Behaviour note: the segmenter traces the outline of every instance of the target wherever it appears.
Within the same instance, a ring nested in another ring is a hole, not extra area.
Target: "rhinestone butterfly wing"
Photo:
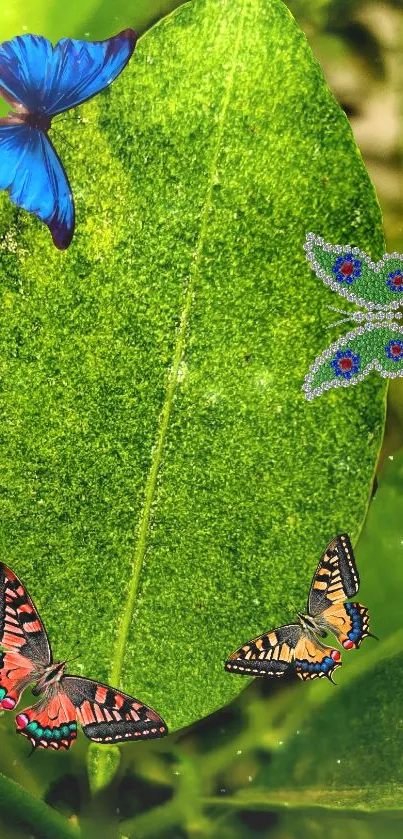
[[[0,654],[0,709],[5,710],[12,710],[18,702],[22,693],[43,671],[52,661],[52,653],[45,629],[32,600],[19,579],[5,564],[0,563],[0,647],[4,649]]]
[[[373,262],[365,252],[349,245],[333,245],[312,233],[307,233],[304,251],[312,269],[323,282],[347,300],[366,310],[382,310],[386,313],[390,310],[397,309],[403,300],[403,255],[397,253],[386,254],[377,262]]]
[[[346,649],[358,647],[368,631],[368,610],[359,603],[345,603],[346,598],[353,596],[358,590],[359,580],[349,536],[342,534],[331,541],[323,555],[313,578],[308,599],[308,616],[312,616],[323,633],[331,631]],[[302,680],[326,677],[332,680],[334,670],[341,665],[341,656],[339,651],[322,643],[313,632],[304,630],[301,624],[290,624],[260,635],[234,652],[226,662],[225,668],[230,671],[246,675],[281,676],[292,668]]]
[[[308,234],[305,249],[312,268],[319,278],[341,296],[361,307],[364,311],[344,314],[361,325],[331,344],[314,362],[306,375],[303,387],[307,399],[311,400],[330,389],[352,385],[364,379],[372,370],[376,370],[385,378],[403,377],[403,327],[396,322],[402,317],[399,307],[403,301],[403,256],[396,253],[384,256],[378,263],[373,263],[365,252],[349,246],[333,246],[313,234]]]

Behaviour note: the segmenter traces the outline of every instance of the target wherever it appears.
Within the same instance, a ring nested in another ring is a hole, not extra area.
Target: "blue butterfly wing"
[[[137,36],[133,30],[128,29],[107,40],[98,42],[89,42],[70,39],[62,39],[55,45],[55,60],[59,69],[54,75],[54,81],[48,92],[47,114],[54,115],[74,107],[94,96],[112,83],[122,71],[130,59],[135,47]]]
[[[53,47],[50,41],[43,37],[29,34],[16,37],[0,45],[0,84],[9,99],[18,101],[29,111],[51,117],[76,106],[97,94],[114,81],[127,64],[133,52],[137,38],[134,30],[128,29],[107,40],[96,42],[90,42],[66,38],[62,39]]]
[[[3,96],[14,108],[14,101],[22,104],[26,111],[34,112],[43,111],[46,100],[47,88],[47,75],[53,64],[53,47],[50,41],[41,36],[27,34],[22,36],[18,36],[9,41],[3,42],[0,46],[0,86]]]
[[[0,190],[7,189],[11,200],[18,206],[34,214],[48,226],[56,247],[62,250],[68,247],[73,236],[75,219],[74,206],[71,189],[61,161],[45,133],[26,125],[2,125],[0,127]]]

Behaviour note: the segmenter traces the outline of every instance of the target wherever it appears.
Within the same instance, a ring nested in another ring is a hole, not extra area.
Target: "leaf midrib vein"
[[[196,277],[198,276],[208,224],[218,159],[220,154],[226,115],[232,90],[244,23],[246,7],[244,3],[240,14],[232,61],[228,74],[219,117],[217,124],[217,134],[210,168],[205,202],[201,218],[200,231],[185,296],[185,300],[180,319],[172,365],[167,385],[165,400],[160,416],[156,439],[153,449],[152,461],[147,480],[143,505],[139,522],[137,542],[133,557],[132,573],[125,606],[118,631],[116,650],[110,676],[111,685],[119,685],[124,653],[135,604],[147,542],[148,531],[160,464],[178,379],[178,373],[186,342],[186,335],[192,304]]]

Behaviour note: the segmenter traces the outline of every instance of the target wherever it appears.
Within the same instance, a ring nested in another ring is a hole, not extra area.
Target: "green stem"
[[[191,758],[178,749],[174,750],[177,760],[175,772],[177,779],[175,794],[173,799],[154,809],[123,822],[120,826],[122,836],[128,836],[137,839],[145,839],[152,834],[154,835],[180,824],[184,826],[190,835],[194,834],[201,835],[198,831],[203,826],[201,778],[198,768]]]
[[[307,791],[302,789],[298,795],[294,790],[284,790],[274,791],[266,796],[248,798],[240,796],[226,797],[227,796],[217,797],[213,796],[204,798],[202,803],[206,807],[217,807],[221,809],[263,810],[274,811],[282,813],[299,810],[305,814],[316,811],[332,814],[332,818],[351,818],[359,820],[377,818],[381,821],[388,817],[393,820],[403,819],[403,809],[384,810],[374,811],[363,807],[357,808],[342,806],[337,806],[337,803],[327,803],[307,799]]]
[[[20,825],[29,826],[35,834],[47,839],[80,839],[81,834],[78,828],[46,804],[40,799],[33,796],[17,783],[0,774],[0,807],[3,818],[7,817],[13,825]]]

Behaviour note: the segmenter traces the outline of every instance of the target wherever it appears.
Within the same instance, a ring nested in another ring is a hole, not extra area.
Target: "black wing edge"
[[[242,675],[259,676],[281,676],[294,666],[294,658],[293,651],[303,632],[302,627],[298,624],[288,624],[263,634],[238,648],[225,662],[224,666],[227,671]],[[266,651],[266,658],[257,657]],[[278,651],[276,659],[272,656]],[[251,657],[245,658],[250,651]]]

